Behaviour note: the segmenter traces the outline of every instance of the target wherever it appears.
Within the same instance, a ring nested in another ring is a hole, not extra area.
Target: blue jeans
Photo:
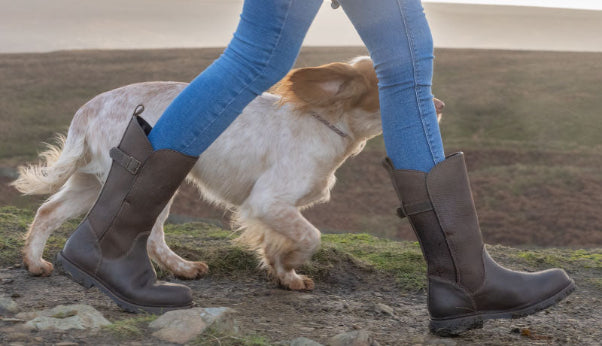
[[[222,55],[183,90],[167,109],[148,136],[155,149],[173,149],[188,155],[198,156],[216,139],[253,99],[281,79],[293,66],[306,33],[323,0],[245,0],[240,22],[232,40]],[[365,43],[373,60],[379,81],[380,103],[384,137],[387,153],[397,169],[412,169],[427,172],[445,157],[431,92],[433,64],[433,45],[429,27],[424,14],[420,0],[339,0],[340,4]]]

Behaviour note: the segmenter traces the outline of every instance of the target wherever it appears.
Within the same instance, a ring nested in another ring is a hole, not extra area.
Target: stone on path
[[[0,315],[4,315],[9,313],[12,314],[19,312],[19,308],[16,302],[9,297],[2,295],[0,295]]]
[[[286,345],[293,346],[323,346],[323,345],[313,340],[304,337],[300,337],[290,341],[290,342],[291,343]]]
[[[235,310],[223,307],[217,308],[196,308],[181,310],[175,310],[167,312],[154,321],[149,324],[149,328],[158,330],[152,335],[164,341],[183,344],[189,342],[203,333],[206,329],[210,327],[218,332],[226,334],[234,334],[238,332],[238,328],[233,317]]]
[[[331,346],[377,346],[379,345],[366,330],[356,330],[354,331],[339,334],[329,339],[328,345]]]
[[[377,312],[392,316],[395,316],[395,313],[393,308],[385,304],[381,303],[377,303],[376,305],[375,303],[375,309]]]
[[[78,329],[82,330],[87,329],[96,330],[103,326],[106,326],[111,324],[101,313],[89,305],[79,304],[73,305],[60,305],[53,308],[39,311],[18,313],[15,317],[28,320],[24,326],[34,329],[41,330],[46,330],[50,329],[61,330]]]

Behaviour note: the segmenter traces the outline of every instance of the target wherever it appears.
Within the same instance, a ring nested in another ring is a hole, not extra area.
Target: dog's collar
[[[311,115],[329,128],[334,132],[343,138],[346,138],[350,136],[332,124],[315,112],[311,112]]]

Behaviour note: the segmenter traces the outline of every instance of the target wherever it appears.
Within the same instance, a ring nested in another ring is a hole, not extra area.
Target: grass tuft
[[[114,336],[120,339],[130,339],[142,337],[146,334],[148,324],[156,319],[158,316],[150,314],[145,314],[130,318],[124,319],[113,322],[111,325],[105,326],[102,328]]]
[[[191,342],[191,345],[202,346],[267,346],[271,345],[267,337],[257,334],[239,335],[227,334],[212,328],[210,328],[196,339]]]

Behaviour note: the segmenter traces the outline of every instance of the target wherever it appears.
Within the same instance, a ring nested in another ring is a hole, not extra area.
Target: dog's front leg
[[[278,201],[274,201],[261,207],[254,205],[253,212],[245,213],[243,209],[241,214],[248,217],[241,220],[243,226],[251,224],[255,226],[247,227],[241,238],[242,242],[257,250],[263,256],[263,261],[271,275],[277,280],[280,285],[293,290],[311,290],[315,287],[313,280],[303,275],[296,274],[295,270],[310,259],[312,255],[319,246],[320,242],[320,231],[302,216],[297,207]],[[263,225],[259,229],[258,225]]]
[[[169,210],[173,201],[173,197],[158,217],[148,239],[147,248],[150,258],[162,268],[169,270],[177,277],[184,279],[195,279],[200,277],[208,272],[208,267],[206,263],[202,262],[189,261],[182,258],[172,251],[165,242],[163,225],[169,214]]]

